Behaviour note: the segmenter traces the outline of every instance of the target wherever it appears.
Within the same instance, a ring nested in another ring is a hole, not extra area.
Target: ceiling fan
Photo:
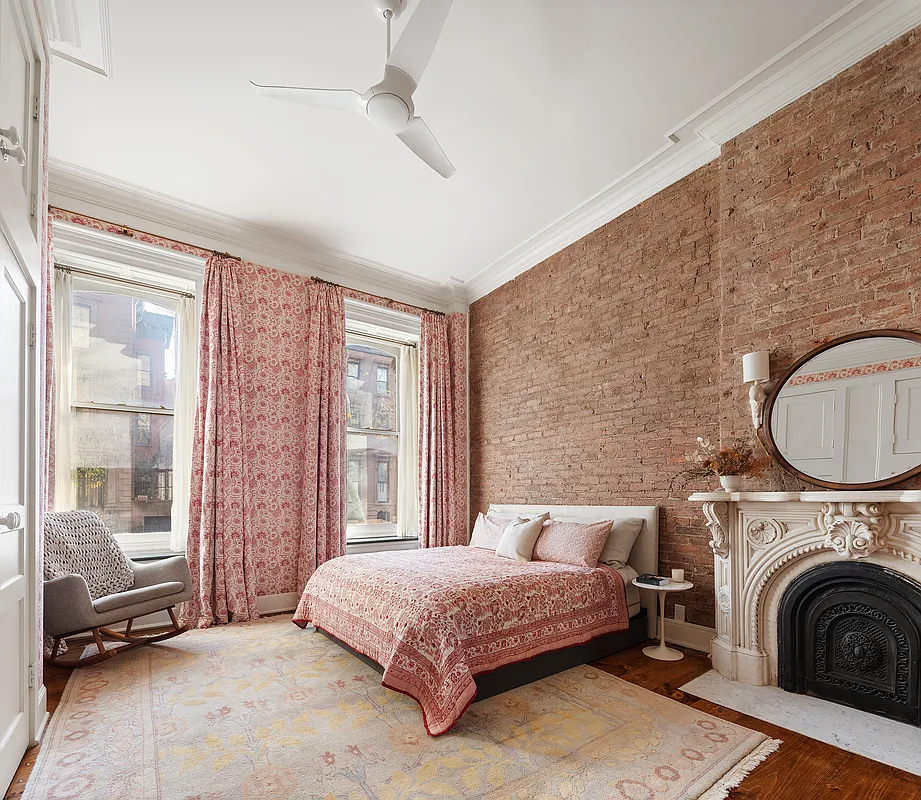
[[[394,134],[423,161],[446,179],[457,173],[421,117],[414,115],[415,109],[412,98],[433,52],[451,6],[452,0],[421,0],[392,51],[390,46],[391,24],[402,13],[404,0],[374,0],[375,9],[387,26],[387,56],[383,80],[363,93],[346,89],[329,89],[252,84],[258,94],[267,97],[340,111],[354,110],[381,129]]]

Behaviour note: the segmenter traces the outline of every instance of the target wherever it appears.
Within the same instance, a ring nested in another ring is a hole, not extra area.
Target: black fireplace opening
[[[832,701],[921,727],[921,585],[892,570],[874,564],[840,562],[816,567],[797,577],[785,591],[781,599],[778,626],[779,684],[783,689]]]

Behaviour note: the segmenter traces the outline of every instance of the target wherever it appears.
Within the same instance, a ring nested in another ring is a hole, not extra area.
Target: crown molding
[[[298,239],[278,234],[270,229],[113,178],[51,158],[49,174],[49,204],[77,213],[99,218],[156,235],[188,242],[206,249],[229,250],[248,260],[298,274],[313,275],[362,291],[414,305],[448,311],[454,307],[455,293],[453,286],[443,287],[436,282],[403,273],[383,265],[342,254],[318,249]]]
[[[465,284],[471,302],[475,301],[686,176],[720,155],[721,145],[843,71],[871,53],[921,24],[921,4],[915,0],[856,0],[665,134],[666,143],[652,156],[575,209],[486,267]]]

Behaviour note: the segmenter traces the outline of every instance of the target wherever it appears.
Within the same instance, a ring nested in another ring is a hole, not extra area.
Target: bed
[[[433,736],[448,732],[471,702],[617,651],[648,638],[651,618],[629,579],[637,572],[657,570],[658,516],[656,507],[603,506],[521,506],[493,505],[489,512],[497,516],[530,515],[550,511],[552,517],[578,518],[586,522],[639,516],[645,520],[626,569],[578,567],[550,562],[517,562],[477,548],[455,547],[346,556],[325,563],[310,577],[292,621],[302,628],[311,625],[383,673],[382,685],[413,697],[421,706],[426,731]]]

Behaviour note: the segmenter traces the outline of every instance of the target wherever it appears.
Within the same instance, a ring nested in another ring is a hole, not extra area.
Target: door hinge
[[[36,345],[37,331],[36,326],[33,322],[30,326],[30,346],[34,348]]]
[[[36,217],[38,210],[38,201],[36,192],[31,194],[30,212],[32,217]]]
[[[37,94],[33,99],[33,114],[32,112],[33,119],[37,121],[40,120],[41,112],[40,98]]]
[[[28,688],[33,689],[35,688],[35,681],[36,675],[34,663],[29,666],[29,679]]]

